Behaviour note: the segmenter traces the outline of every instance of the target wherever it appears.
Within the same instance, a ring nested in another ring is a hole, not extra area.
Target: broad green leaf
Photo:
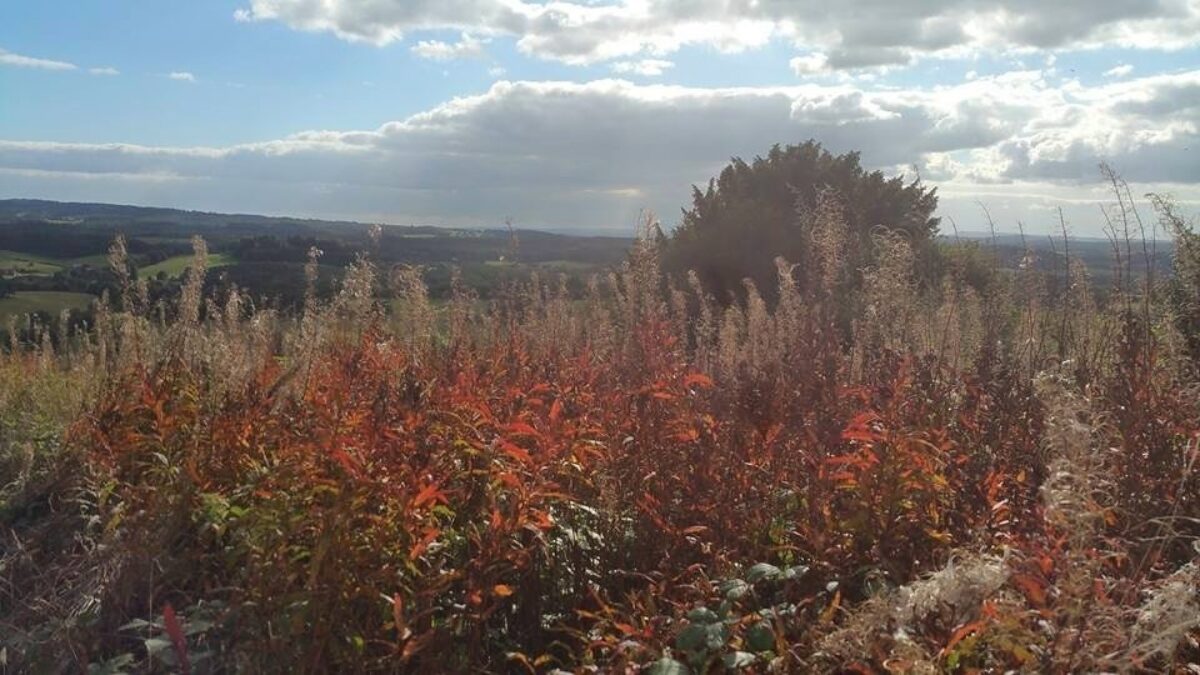
[[[734,670],[744,668],[754,664],[757,659],[756,655],[741,651],[736,651],[723,657],[723,664],[727,669]]]
[[[697,623],[692,623],[679,633],[675,642],[676,648],[682,651],[697,651],[703,648],[707,635],[707,631],[705,625]]]
[[[777,567],[768,563],[758,563],[751,567],[747,572],[746,577],[746,581],[752,584],[764,579],[769,580],[773,580],[778,578],[782,575],[782,571]]]
[[[752,651],[759,652],[771,650],[775,647],[775,636],[770,624],[764,621],[751,626],[747,632],[747,645]]]
[[[732,579],[721,583],[719,587],[719,592],[726,598],[730,600],[737,600],[742,598],[749,591],[750,587],[746,582],[740,579]]]
[[[670,658],[665,657],[655,662],[645,671],[647,675],[690,675],[690,670],[682,663]]]

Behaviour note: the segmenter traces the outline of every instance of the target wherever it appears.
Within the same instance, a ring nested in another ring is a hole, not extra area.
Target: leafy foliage
[[[693,187],[693,205],[684,211],[681,224],[672,234],[667,251],[667,267],[680,279],[688,270],[695,270],[704,286],[721,302],[743,294],[742,279],[750,278],[758,288],[772,294],[775,284],[773,260],[777,255],[805,267],[817,265],[821,251],[810,246],[806,230],[825,193],[836,195],[850,239],[844,269],[852,274],[871,261],[871,234],[878,228],[904,233],[919,248],[937,232],[938,220],[932,216],[937,204],[936,191],[923,187],[919,181],[906,184],[901,177],[887,178],[880,172],[863,170],[858,152],[835,156],[812,140],[799,145],[773,147],[765,157],[756,157],[751,163],[736,158],[705,188]]]
[[[254,672],[284,669],[409,672],[754,672],[1181,671],[1197,664],[1200,415],[1192,377],[1165,336],[1174,319],[1152,296],[1071,305],[1069,331],[1038,289],[1038,276],[993,277],[982,301],[963,285],[924,289],[902,272],[914,256],[905,238],[880,234],[845,338],[845,272],[833,257],[802,270],[777,262],[772,309],[749,283],[744,302],[719,308],[701,281],[689,297],[665,285],[653,240],[641,240],[626,265],[574,300],[563,281],[510,285],[486,306],[454,279],[449,304],[435,309],[415,268],[390,269],[387,308],[378,300],[379,272],[367,257],[349,266],[334,297],[321,299],[316,251],[300,273],[305,293],[295,319],[247,306],[235,287],[204,297],[206,249],[200,240],[170,322],[150,315],[138,285],[117,267],[120,312],[102,304],[90,329],[30,335],[0,359],[0,446],[4,483],[0,649],[23,670]],[[841,249],[830,210],[808,235],[812,246]]]

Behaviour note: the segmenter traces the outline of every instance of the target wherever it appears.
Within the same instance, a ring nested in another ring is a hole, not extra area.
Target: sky
[[[1190,214],[1200,210],[1200,0],[554,0],[206,0],[198,3],[151,0],[6,0],[0,6],[0,198],[21,197],[444,226],[496,226],[509,219],[518,226],[571,232],[631,234],[642,212],[655,212],[667,228],[676,224],[695,184],[703,185],[734,157],[753,158],[778,145],[815,139],[834,152],[860,151],[864,166],[937,186],[945,230],[985,231],[984,206],[1003,231],[1057,232],[1060,210],[1074,236],[1101,236],[1108,192],[1098,165],[1106,161],[1131,183],[1134,194],[1168,193]]]

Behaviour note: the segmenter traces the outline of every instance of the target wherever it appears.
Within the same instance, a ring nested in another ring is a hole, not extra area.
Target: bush
[[[166,323],[154,318],[128,282],[117,312],[102,304],[93,327],[59,343],[38,334],[0,359],[0,395],[19,435],[5,449],[7,542],[3,550],[0,648],[16,669],[35,671],[428,671],[869,672],[886,670],[1167,671],[1196,667],[1200,621],[1194,541],[1200,540],[1200,414],[1190,373],[1174,369],[1164,306],[1120,296],[1102,308],[1075,295],[1066,332],[1034,269],[992,279],[980,294],[955,274],[940,288],[918,284],[907,238],[879,232],[855,302],[846,307],[840,258],[827,256],[802,271],[775,260],[772,305],[747,283],[743,302],[721,307],[697,278],[690,294],[667,289],[654,240],[640,240],[626,264],[574,299],[564,282],[527,281],[507,286],[486,308],[459,281],[445,306],[434,306],[415,268],[391,269],[386,307],[376,294],[384,281],[368,259],[349,266],[332,298],[321,297],[316,256],[300,272],[305,290],[296,317],[250,307],[235,287],[205,298],[203,242]],[[827,212],[808,233],[810,245],[834,249],[847,226]],[[21,465],[28,440],[41,460]]]

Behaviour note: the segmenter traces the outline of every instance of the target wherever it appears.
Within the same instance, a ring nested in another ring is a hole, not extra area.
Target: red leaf
[[[418,508],[428,503],[437,502],[448,503],[444,493],[442,493],[436,483],[431,483],[422,490],[414,499],[412,503],[413,508]]]
[[[501,450],[506,454],[524,464],[530,464],[533,460],[529,452],[510,442],[504,442],[501,446]]]
[[[686,376],[683,381],[685,387],[691,387],[712,388],[715,383],[709,376],[701,373],[693,373]]]
[[[1012,576],[1012,581],[1022,592],[1029,601],[1036,607],[1041,608],[1046,606],[1047,596],[1046,592],[1041,582],[1032,576],[1022,574]]]
[[[403,615],[403,602],[402,597],[399,593],[395,593],[392,599],[393,606],[392,611],[394,624],[399,638],[402,641],[407,639],[411,634]]]
[[[552,405],[549,412],[549,419],[551,423],[556,423],[561,416],[563,408],[562,403],[560,399],[556,399]]]
[[[971,634],[980,631],[984,626],[984,622],[980,621],[975,621],[966,624],[955,630],[948,642],[943,648],[942,653],[945,654],[961,641]]]
[[[410,559],[415,559],[419,558],[433,541],[440,533],[439,528],[427,528],[421,540],[414,545],[410,551],[409,555]]]
[[[166,603],[163,609],[163,615],[164,627],[172,642],[175,652],[180,664],[181,671],[186,675],[190,674],[190,665],[188,660],[185,635],[174,610],[170,603]]]
[[[514,422],[505,426],[505,432],[516,435],[527,435],[536,437],[540,436],[539,432],[527,423],[521,422]]]

